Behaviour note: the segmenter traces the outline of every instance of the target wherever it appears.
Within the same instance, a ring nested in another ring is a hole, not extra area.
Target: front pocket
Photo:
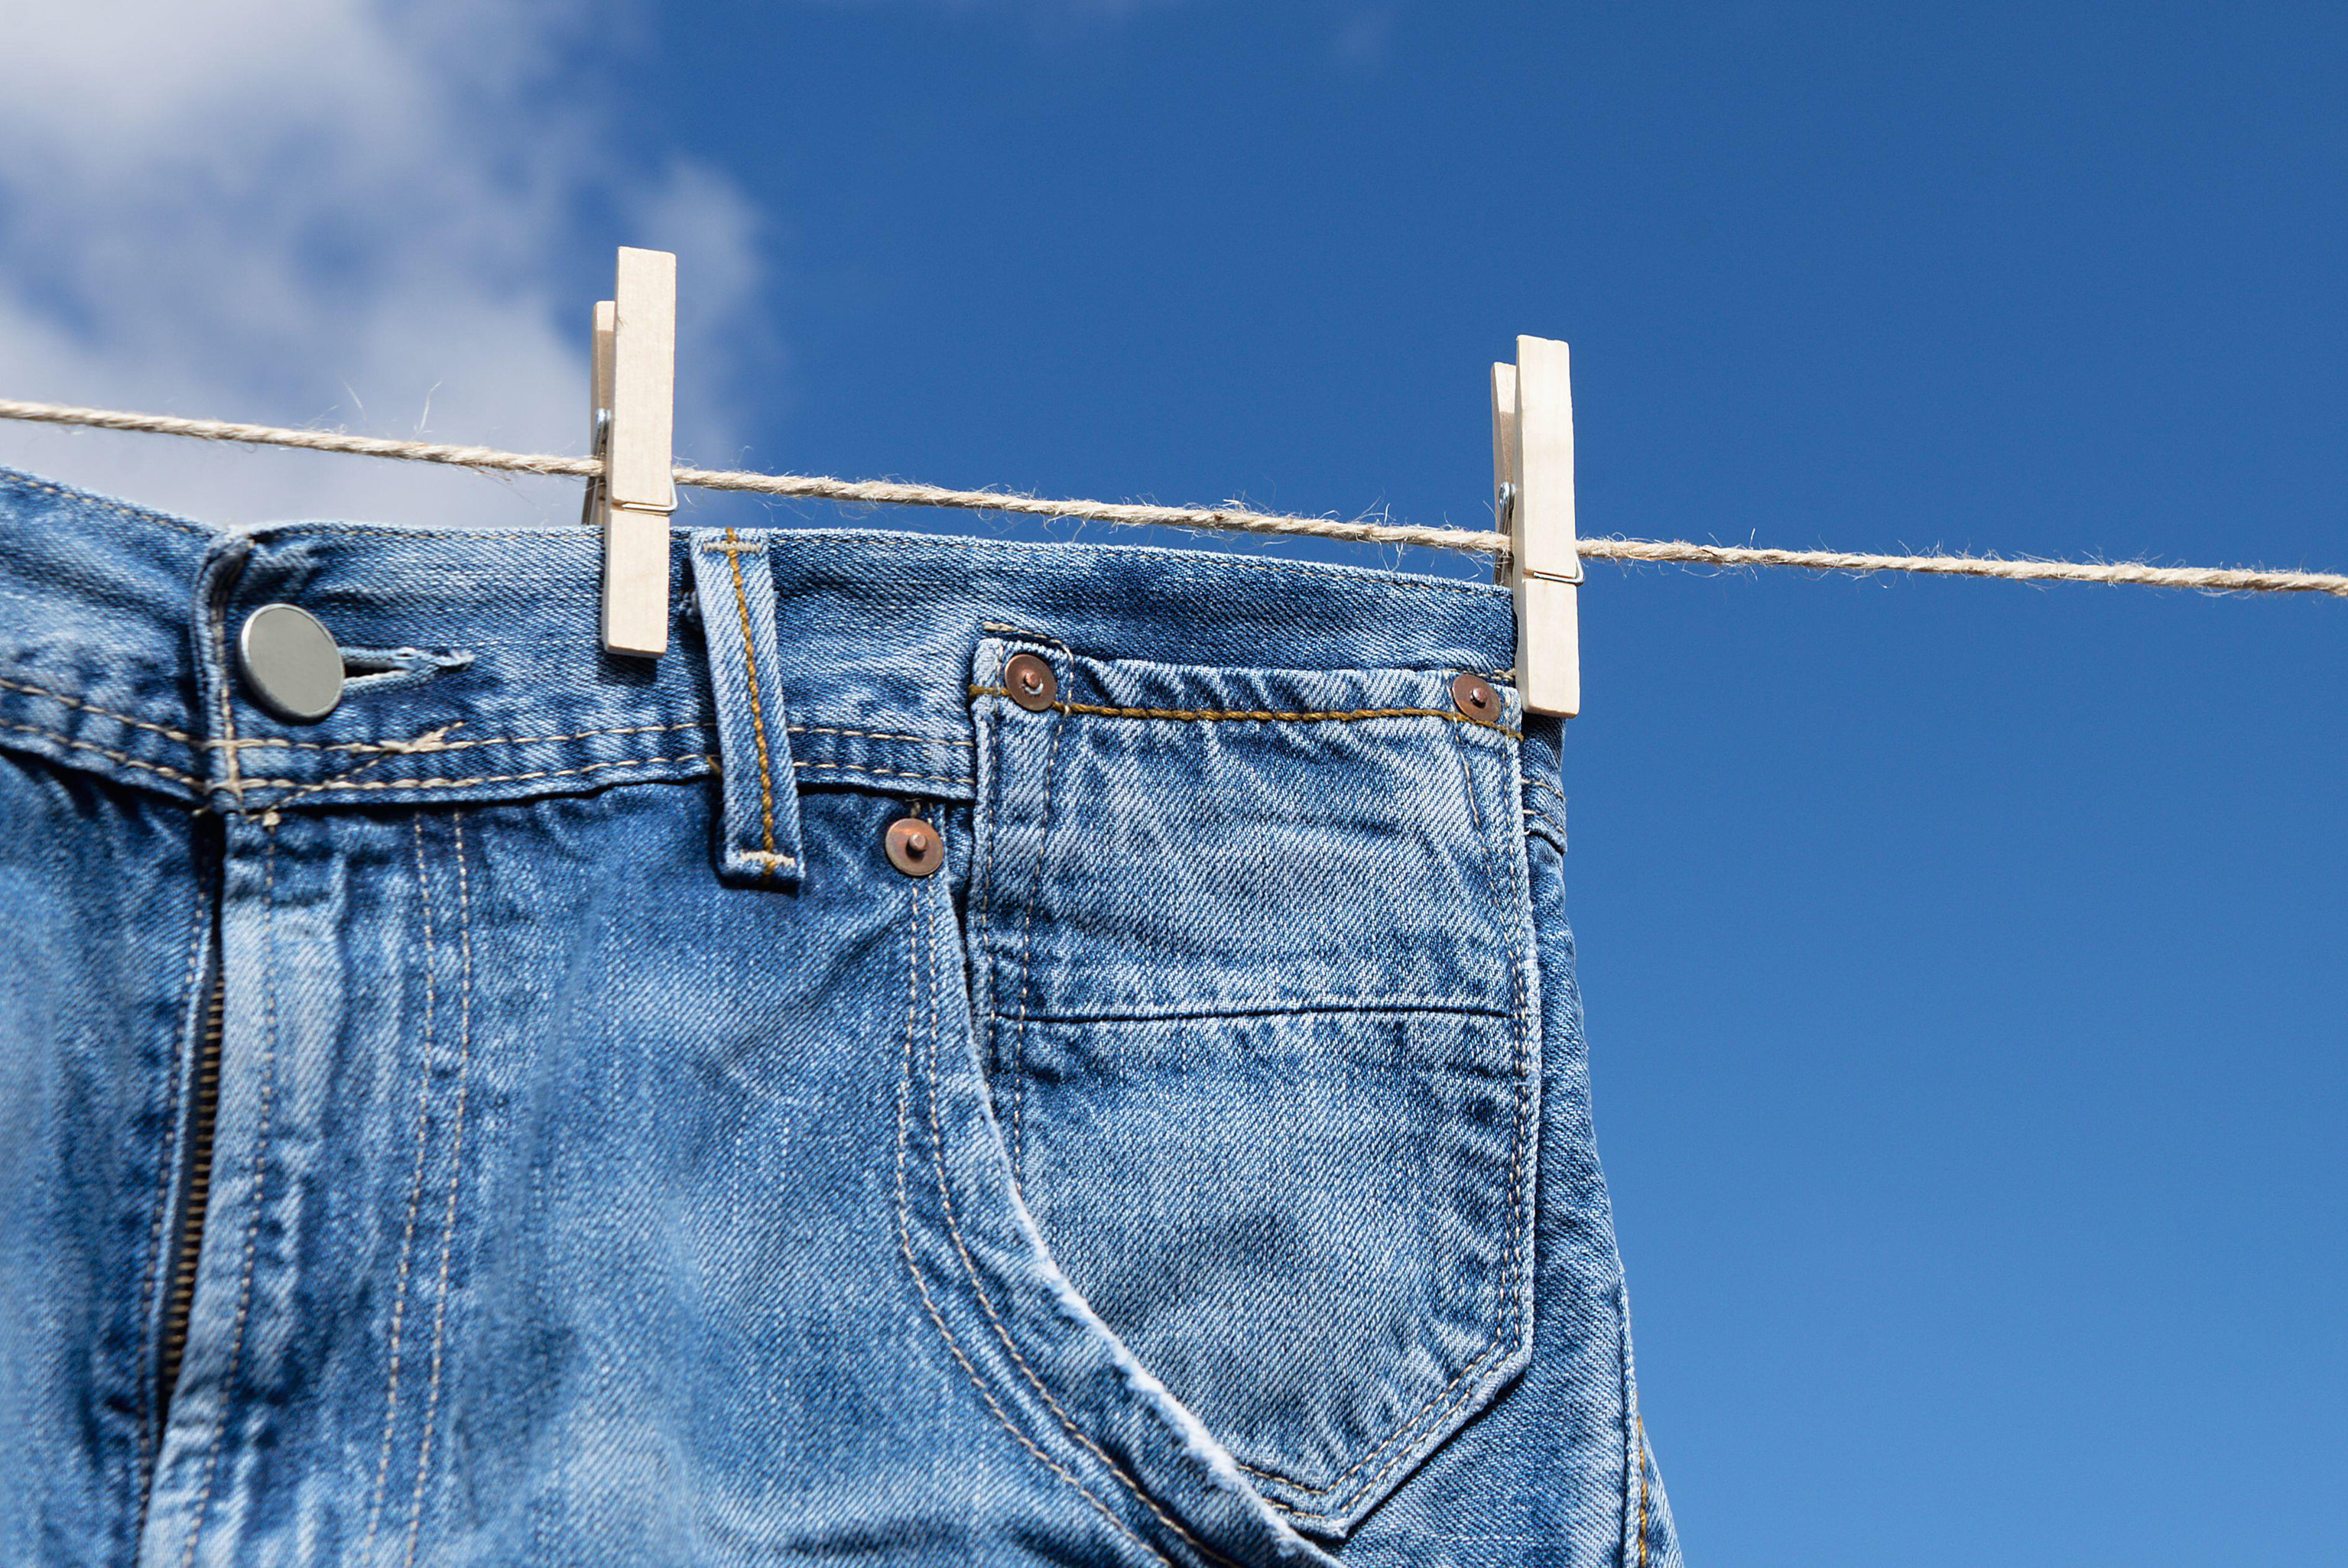
[[[1262,1492],[1308,1529],[1349,1529],[1521,1367],[1529,1349],[1537,1015],[1518,797],[1514,693],[1498,723],[1471,720],[1450,703],[1450,671],[1232,671],[1090,660],[1039,639],[982,644],[973,683],[981,764],[969,909],[973,994],[1001,1127],[1023,1198],[1067,1276],[1105,1321],[1235,1455]],[[1004,691],[1003,661],[1022,651],[1052,664],[1056,700],[1030,712]]]

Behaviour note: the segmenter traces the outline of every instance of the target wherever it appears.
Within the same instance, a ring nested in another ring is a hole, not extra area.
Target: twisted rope
[[[1204,509],[1043,498],[1006,491],[958,490],[922,484],[677,467],[672,474],[677,486],[856,503],[934,507],[1137,525],[1155,525],[1457,550],[1507,557],[1508,536],[1490,531],[1261,513],[1232,503]],[[1582,559],[1665,562],[1727,568],[1777,567],[1859,573],[1895,572],[2016,581],[2082,582],[2228,592],[2311,592],[2348,598],[2348,574],[2248,569],[2152,566],[2138,562],[2080,562],[1964,555],[1899,555],[1715,545],[1598,536],[1577,542]],[[0,399],[0,418],[430,462],[485,471],[586,479],[602,474],[602,459],[342,434]]]
[[[2139,562],[2085,562],[1967,555],[1913,556],[1715,545],[1601,537],[1578,540],[1577,552],[1584,559],[1665,562],[1733,568],[1775,566],[1859,573],[1886,571],[2003,580],[2096,583],[2225,592],[2311,592],[2348,598],[2348,574],[2250,569],[2155,566]]]

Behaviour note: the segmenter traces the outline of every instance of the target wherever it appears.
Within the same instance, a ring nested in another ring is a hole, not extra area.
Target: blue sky
[[[686,320],[677,445],[691,461],[1480,523],[1489,519],[1486,368],[1523,331],[1572,342],[1584,531],[1878,550],[1927,546],[2348,570],[2348,16],[2333,6],[1462,6],[1152,0],[656,6],[221,5],[196,26],[162,5],[107,0],[22,20],[0,71],[0,365],[5,394],[576,450],[583,424],[583,323],[620,242],[678,250]],[[1571,902],[1585,968],[1601,1136],[1632,1284],[1645,1412],[1695,1564],[2334,1564],[2348,1560],[2347,960],[2348,603],[1597,566],[1582,596],[1585,716],[1569,732]],[[329,514],[463,521],[575,516],[575,488],[0,428],[0,459],[216,517]]]

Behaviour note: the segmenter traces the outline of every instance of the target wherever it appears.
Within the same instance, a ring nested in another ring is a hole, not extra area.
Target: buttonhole
[[[467,650],[430,651],[410,646],[388,649],[344,647],[340,649],[345,675],[345,694],[417,684],[470,665],[477,655]]]

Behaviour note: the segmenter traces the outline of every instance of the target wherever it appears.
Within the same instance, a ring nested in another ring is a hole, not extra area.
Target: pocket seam
[[[1161,1523],[1191,1548],[1221,1568],[1236,1568],[1229,1560],[1197,1540],[1077,1427],[1034,1370],[1010,1336],[982,1282],[963,1237],[945,1169],[942,1132],[938,1113],[938,1075],[939,1027],[937,990],[941,967],[932,955],[929,993],[931,1043],[926,1064],[932,1159],[947,1225],[965,1276],[993,1330],[1027,1382],[1043,1399],[1067,1435],[1097,1460]],[[917,891],[911,898],[908,938],[911,991],[920,995],[922,930],[921,895]],[[905,1216],[901,1173],[904,1131],[900,1122],[901,1187],[900,1199],[901,1224]],[[907,1075],[911,1073],[913,1015],[909,1007]],[[1059,1473],[1097,1507],[1103,1506],[1063,1470]],[[909,1266],[912,1265],[909,1235],[901,1237]],[[1134,1539],[1163,1561],[1163,1556],[1135,1534]],[[953,1341],[942,1320],[933,1315],[933,1323]],[[1116,1521],[1129,1536],[1132,1530]],[[937,921],[932,917],[932,944]],[[1028,1440],[1014,1430],[1024,1444]]]
[[[1319,1501],[1301,1508],[1267,1495],[1262,1501],[1291,1518],[1339,1518],[1413,1457],[1412,1445],[1474,1394],[1493,1364],[1521,1350],[1526,1315],[1521,1298],[1528,1236],[1523,1197],[1529,1086],[1527,1001],[1522,943],[1496,861],[1504,849],[1481,806],[1467,729],[1485,730],[1520,744],[1522,732],[1499,721],[1474,718],[1454,709],[1422,707],[1286,710],[1153,707],[1056,699],[1036,711],[1053,716],[1034,871],[1023,916],[1020,964],[1021,993],[1009,1067],[1017,1080],[1013,1091],[1012,1163],[1014,1185],[1024,1185],[1024,1047],[1033,965],[1033,917],[1045,870],[1061,723],[1076,715],[1149,721],[1291,723],[1348,722],[1386,717],[1440,718],[1450,724],[1477,837],[1484,851],[1484,875],[1494,908],[1504,919],[1509,969],[1512,1121],[1508,1214],[1498,1308],[1490,1341],[1422,1407],[1329,1482],[1316,1487],[1231,1456],[1240,1470]],[[1014,699],[1007,687],[973,682],[966,687],[970,697]],[[1384,1456],[1385,1462],[1350,1491],[1331,1501],[1347,1483]],[[990,625],[987,629],[1034,640],[1036,634]],[[998,759],[1005,726],[998,720],[994,739]],[[1073,652],[1055,640],[1050,645],[1065,655]],[[1036,1022],[1101,1021],[1055,1017]],[[1466,1009],[1497,1016],[1498,1009]],[[991,885],[981,907],[991,907]]]
[[[1064,714],[1053,720],[1044,766],[1045,776],[1034,867],[1022,922],[1018,1014],[1012,1044],[1013,1109],[1010,1153],[1014,1188],[1024,1189],[1024,1112],[1026,1081],[1024,1061],[1025,1035],[1032,975],[1033,913],[1039,898],[1047,861],[1053,790],[1056,779],[1057,748],[1065,725]]]
[[[1177,709],[1090,704],[1055,699],[1045,710],[1062,714],[1192,722],[1247,721],[1264,722],[1344,722],[1382,717],[1434,717],[1473,727],[1492,730],[1512,740],[1521,740],[1521,732],[1494,721],[1475,718],[1453,710],[1412,707],[1344,710],[1264,710]],[[968,688],[971,697],[1012,697],[1007,688],[973,685]]]
[[[1514,1106],[1509,1202],[1509,1225],[1505,1241],[1500,1305],[1491,1342],[1423,1407],[1363,1458],[1325,1485],[1314,1487],[1233,1458],[1241,1469],[1262,1479],[1278,1481],[1306,1496],[1323,1499],[1391,1448],[1395,1450],[1384,1466],[1335,1504],[1323,1503],[1313,1511],[1283,1508],[1292,1514],[1311,1511],[1335,1516],[1370,1492],[1410,1457],[1410,1445],[1446,1406],[1457,1403],[1472,1390],[1471,1377],[1497,1356],[1509,1352],[1509,1328],[1521,1318],[1517,1284],[1519,1238],[1524,1231],[1521,1179],[1526,1136],[1526,1112],[1525,1009],[1522,961],[1515,921],[1507,922],[1512,1006],[1510,1019]],[[1487,841],[1487,829],[1466,745],[1460,744],[1457,752],[1478,841]],[[1486,842],[1485,870],[1488,885],[1498,910],[1509,910],[1492,864],[1493,846]]]
[[[905,1174],[907,1142],[906,1102],[910,1093],[913,1030],[913,1001],[918,993],[919,965],[916,935],[908,928],[909,1016],[903,1067],[898,1098],[896,1215],[900,1254],[919,1294],[925,1312],[948,1349],[1000,1425],[1023,1449],[1087,1501],[1112,1526],[1163,1564],[1169,1561],[1141,1537],[1075,1476],[1039,1448],[1004,1410],[944,1322],[930,1293],[926,1278],[912,1257]]]
[[[1144,1025],[1200,1021],[1240,1020],[1261,1017],[1366,1014],[1406,1017],[1432,1015],[1502,1018],[1514,1016],[1508,1009],[1494,1006],[1441,998],[1321,995],[1295,998],[1251,998],[1178,1011],[1115,1013],[1030,1014],[1028,1021],[1040,1025]]]

